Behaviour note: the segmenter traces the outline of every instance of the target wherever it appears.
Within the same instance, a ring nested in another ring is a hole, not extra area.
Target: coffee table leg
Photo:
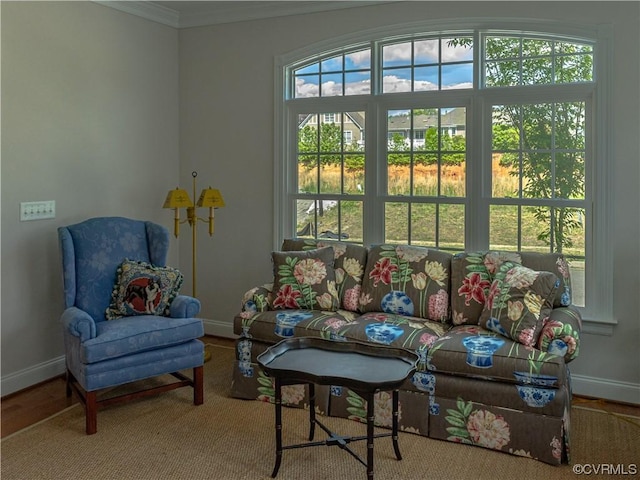
[[[374,413],[374,393],[369,393],[367,400],[367,479],[373,480],[374,476],[374,422],[375,418]]]
[[[402,457],[400,453],[398,441],[398,421],[399,413],[398,415],[399,403],[399,394],[398,390],[394,390],[392,397],[392,410],[393,414],[392,421],[392,437],[393,445],[397,460],[402,460]]]
[[[275,418],[276,440],[276,462],[271,477],[275,478],[280,467],[282,455],[282,405],[281,386],[281,382],[279,378],[275,378]]]
[[[315,417],[315,384],[311,383],[309,385],[308,383],[309,397],[310,425],[309,441],[313,440],[315,432],[315,424],[316,426]]]

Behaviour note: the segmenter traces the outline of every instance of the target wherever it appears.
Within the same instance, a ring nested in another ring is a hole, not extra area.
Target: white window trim
[[[286,195],[295,184],[295,174],[289,167],[288,152],[295,151],[295,138],[291,138],[287,126],[295,118],[288,118],[283,99],[288,91],[286,66],[296,61],[347,46],[404,34],[464,30],[504,30],[508,32],[533,32],[592,39],[595,43],[595,77],[598,83],[595,106],[595,125],[590,125],[594,138],[591,167],[586,170],[586,181],[591,183],[598,200],[591,208],[591,237],[586,237],[587,246],[594,243],[599,246],[588,263],[585,272],[589,308],[581,309],[584,333],[611,335],[617,322],[613,315],[613,258],[611,233],[612,204],[612,159],[614,154],[612,142],[611,88],[610,73],[613,67],[613,34],[611,25],[584,25],[561,22],[540,20],[469,18],[461,21],[434,20],[381,27],[331,38],[276,57],[274,61],[274,96],[275,100],[274,145],[274,228],[273,247],[277,250],[295,226],[294,209]],[[378,111],[362,97],[331,97],[344,111],[365,111],[368,124],[378,125]],[[366,207],[363,214],[365,244],[381,241],[372,235],[378,221]],[[488,186],[475,184],[468,186],[468,197],[471,202],[478,198]],[[488,228],[487,219],[469,218],[468,231]],[[480,105],[467,105],[469,115],[476,120],[488,113],[481,111]],[[366,150],[371,152],[380,147],[372,144],[372,136],[365,136]],[[474,142],[484,150],[490,149],[490,140],[477,138],[483,142]],[[468,162],[469,178],[477,177],[474,162]],[[379,186],[366,184],[368,194],[379,192]],[[483,248],[467,241],[467,249]],[[377,60],[375,49],[372,53],[372,66]],[[372,74],[372,89],[379,77]],[[597,271],[602,281],[595,281]],[[375,151],[378,158],[383,152]],[[323,105],[327,98],[322,98]],[[314,99],[309,99],[312,106]]]

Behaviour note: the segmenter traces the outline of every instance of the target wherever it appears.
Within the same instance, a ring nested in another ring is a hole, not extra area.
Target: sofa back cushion
[[[299,239],[285,239],[282,246],[282,251],[304,251],[331,246],[334,252],[334,264],[336,288],[339,298],[340,308],[350,311],[357,312],[367,254],[367,250],[364,246],[352,243],[311,239]]]
[[[477,251],[475,252],[462,252],[454,255],[452,259],[451,274],[451,288],[452,296],[451,303],[453,325],[470,324],[476,325],[483,310],[488,293],[496,273],[504,262],[513,262],[537,271],[545,271],[554,273],[560,282],[553,298],[553,308],[571,305],[571,283],[568,264],[563,254],[553,253],[490,251]]]
[[[380,245],[370,247],[368,254],[360,302],[361,312],[383,312],[417,317],[445,323],[449,320],[449,302],[451,254],[439,250],[409,245]]]
[[[552,301],[554,297],[559,283],[555,274],[547,271],[536,271],[519,264],[511,262],[504,262],[499,268],[495,275],[480,318],[479,324],[486,329],[502,335],[529,347],[533,347],[536,343],[544,323],[548,318],[552,308]]]
[[[334,252],[331,246],[307,251],[272,252],[274,279],[273,292],[274,296],[273,309],[299,309],[337,311],[339,301],[335,285]]]

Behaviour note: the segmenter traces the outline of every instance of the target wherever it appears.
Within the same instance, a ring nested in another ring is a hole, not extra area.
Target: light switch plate
[[[51,200],[49,201],[21,202],[20,207],[20,220],[25,221],[38,220],[51,218],[55,218],[55,200]]]

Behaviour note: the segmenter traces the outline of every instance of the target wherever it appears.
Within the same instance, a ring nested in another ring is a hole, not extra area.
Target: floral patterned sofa
[[[232,397],[274,401],[273,381],[261,369],[255,358],[269,346],[290,336],[313,336],[342,341],[354,340],[409,349],[419,354],[418,370],[400,389],[400,428],[404,431],[434,438],[484,447],[555,464],[569,461],[571,386],[567,364],[578,356],[581,321],[578,311],[571,304],[571,285],[568,266],[563,255],[520,252],[466,252],[453,255],[440,250],[406,245],[380,245],[369,247],[344,242],[307,239],[286,239],[280,252],[273,252],[274,283],[253,288],[245,294],[241,312],[234,318],[234,331],[238,336],[232,386]],[[365,422],[366,406],[364,400],[350,389],[334,386],[316,388],[316,407],[321,414],[344,417]],[[390,428],[390,394],[381,392],[376,397],[376,425]],[[308,393],[303,385],[284,388],[282,401],[291,406],[306,407]]]

